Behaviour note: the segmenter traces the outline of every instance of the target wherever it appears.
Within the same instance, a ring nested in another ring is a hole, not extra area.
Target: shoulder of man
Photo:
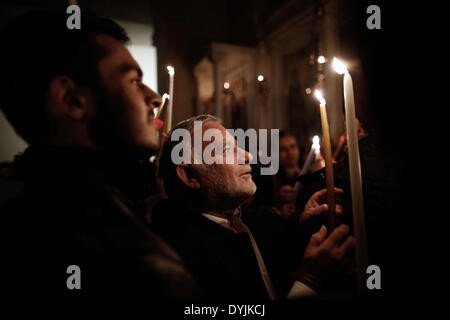
[[[41,190],[37,192],[36,188],[26,189],[2,207],[2,249],[4,257],[9,261],[5,267],[7,271],[18,270],[13,272],[11,282],[24,276],[20,271],[29,268],[33,269],[33,279],[22,280],[18,282],[34,293],[40,294],[44,287],[47,295],[72,295],[65,286],[67,267],[72,264],[79,265],[86,277],[84,288],[78,294],[95,295],[119,295],[168,297],[191,297],[196,295],[195,284],[183,261],[175,251],[141,222],[121,199],[119,193],[108,185],[94,184],[87,184],[78,192],[70,186],[68,191],[61,186],[61,190],[56,194]],[[58,188],[51,186],[52,192]],[[32,288],[28,287],[33,282]]]

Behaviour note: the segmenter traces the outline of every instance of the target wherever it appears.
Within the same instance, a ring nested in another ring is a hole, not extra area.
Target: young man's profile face
[[[133,148],[148,149],[156,149],[159,143],[156,134],[156,127],[153,121],[154,119],[153,108],[159,106],[161,102],[161,97],[142,82],[142,72],[138,64],[133,58],[124,45],[111,37],[104,35],[96,35],[95,38],[98,44],[108,51],[107,55],[99,61],[98,68],[103,88],[102,97],[103,109],[98,116],[102,117],[105,112],[108,113],[107,117],[112,123],[106,124],[109,132],[114,139],[119,144],[128,146]]]

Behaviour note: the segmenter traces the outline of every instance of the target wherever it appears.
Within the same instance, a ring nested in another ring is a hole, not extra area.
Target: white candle
[[[167,112],[167,132],[171,131],[172,121],[173,104],[174,96],[174,77],[175,71],[173,67],[168,65],[167,69],[169,73],[170,78],[169,81],[169,100]]]
[[[316,159],[319,155],[320,151],[320,145],[319,141],[320,141],[318,136],[314,136],[313,139],[313,143],[310,151],[304,164],[300,173],[300,176],[306,174],[309,170],[312,164]],[[296,204],[299,192],[302,187],[300,181],[297,181],[294,186],[294,194],[293,203]]]
[[[314,136],[313,139],[313,143],[311,147],[310,151],[306,159],[302,169],[300,175],[306,174],[308,172],[311,165],[314,160],[315,160],[318,153],[318,150],[320,150],[319,138],[318,136]]]
[[[358,279],[358,287],[360,293],[366,291],[366,270],[368,263],[366,232],[364,209],[363,201],[362,180],[357,131],[353,88],[352,79],[345,65],[334,57],[333,64],[334,69],[340,74],[344,74],[344,95],[347,139],[349,162],[353,215],[354,228],[356,247],[356,256]]]

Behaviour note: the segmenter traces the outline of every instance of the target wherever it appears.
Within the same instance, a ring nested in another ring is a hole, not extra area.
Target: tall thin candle
[[[169,100],[167,112],[167,132],[171,131],[172,121],[173,104],[174,96],[174,77],[175,71],[173,67],[168,65],[167,70],[168,70],[170,79],[169,80]]]
[[[358,289],[360,293],[366,291],[366,285],[365,281],[366,275],[366,269],[368,265],[368,260],[366,234],[365,218],[364,211],[361,168],[358,141],[355,110],[354,96],[352,79],[345,65],[334,57],[333,64],[334,69],[340,74],[344,74],[344,95],[345,107],[346,127],[348,150],[352,201],[354,229],[356,248],[356,255],[358,282]]]
[[[315,92],[316,97],[320,102],[320,110],[322,129],[323,142],[323,146],[325,157],[326,177],[327,193],[328,215],[328,229],[330,233],[335,227],[335,206],[334,183],[334,176],[332,160],[331,147],[329,128],[327,117],[326,106],[326,102],[322,95],[321,91],[317,90]]]

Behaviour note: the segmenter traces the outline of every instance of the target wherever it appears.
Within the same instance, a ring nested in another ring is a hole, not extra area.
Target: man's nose
[[[144,85],[145,89],[145,100],[147,105],[152,108],[158,108],[160,107],[162,103],[162,99],[160,95],[152,90],[148,86]]]
[[[243,149],[239,147],[238,148],[238,163],[243,163],[247,164],[251,162],[253,159],[253,158],[252,154]]]
[[[253,156],[250,152],[246,151],[245,150],[246,158],[246,163],[248,163],[252,162],[253,158]]]

